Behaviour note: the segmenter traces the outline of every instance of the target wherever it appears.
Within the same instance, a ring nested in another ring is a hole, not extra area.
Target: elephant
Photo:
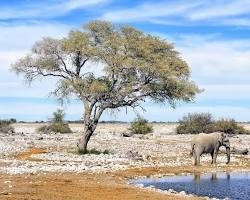
[[[212,133],[208,133],[210,134],[204,133],[200,133],[191,140],[191,149],[192,149],[189,155],[194,157],[194,165],[200,165],[200,156],[205,153],[210,153],[212,157],[212,161],[211,164],[216,164],[216,160],[219,149],[221,146],[225,146],[227,155],[227,165],[230,161],[230,143],[228,138],[225,133],[219,132],[216,132]]]

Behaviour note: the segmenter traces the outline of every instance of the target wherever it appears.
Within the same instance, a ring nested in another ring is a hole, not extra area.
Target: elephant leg
[[[194,165],[198,165],[197,158],[197,156],[195,156],[194,163]]]
[[[196,151],[193,151],[194,163],[194,165],[197,165],[197,155]]]
[[[198,154],[197,157],[197,165],[200,165],[200,154]]]
[[[195,152],[195,165],[200,165],[200,158],[201,154],[199,152]]]
[[[213,164],[214,153],[210,153],[210,154],[212,158],[211,164]]]
[[[217,154],[216,150],[213,154],[212,164],[216,164]]]

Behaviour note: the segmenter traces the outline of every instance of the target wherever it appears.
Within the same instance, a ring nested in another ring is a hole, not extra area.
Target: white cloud
[[[221,85],[225,86],[229,85],[235,85],[235,87],[240,88],[244,85],[250,85],[249,73],[250,74],[250,39],[226,39],[222,38],[219,34],[203,35],[194,34],[188,35],[189,34],[181,35],[167,35],[159,33],[151,33],[164,39],[169,38],[171,42],[173,42],[177,50],[181,53],[181,57],[188,63],[191,69],[192,79],[196,82],[201,85]]]
[[[203,1],[206,2],[202,5],[204,6],[199,7],[191,12],[187,13],[187,15],[190,19],[195,20],[212,19],[210,18],[223,17],[234,16],[238,15],[247,14],[250,12],[250,2],[248,1],[243,0],[231,1],[223,0],[221,1]]]
[[[201,89],[202,88],[206,90],[202,93],[198,95],[197,102],[204,100],[215,100],[213,101],[220,100],[225,100],[225,104],[227,100],[232,101],[238,100],[249,101],[250,99],[250,93],[247,91],[250,91],[250,83],[248,84],[225,84],[205,85],[200,85]]]
[[[192,75],[193,79],[197,81],[201,84],[250,84],[249,76],[248,75],[250,72],[250,59],[249,61],[250,53],[250,40],[242,40],[238,39],[224,40],[215,36],[207,37],[208,36],[203,37],[199,35],[188,35],[190,36],[179,37],[174,40],[178,50],[181,52],[181,56],[187,61],[190,66],[192,70]]]
[[[16,25],[0,25],[0,72],[1,72],[0,76],[0,80],[6,79],[6,77],[11,76],[9,70],[11,63],[13,63],[19,58],[25,55],[31,48],[33,44],[37,41],[42,39],[42,37],[51,36],[51,37],[60,38],[66,35],[70,28],[69,26],[53,23],[55,24],[48,24],[42,23],[40,24]]]
[[[51,91],[56,88],[55,87],[56,81],[52,79],[48,79],[41,81],[43,82],[38,81],[34,82],[30,85],[26,84],[25,83],[22,79],[22,77],[16,77],[14,74],[12,77],[14,81],[13,82],[9,81],[11,80],[8,76],[8,80],[7,80],[4,82],[0,82],[0,88],[1,94],[0,92],[0,97],[40,97],[44,98],[48,97]]]
[[[210,1],[206,0],[200,1],[196,1],[179,0],[175,1],[159,1],[151,3],[142,3],[134,7],[117,10],[111,10],[103,14],[101,18],[112,21],[119,22],[134,22],[138,21],[143,22],[148,22],[158,24],[162,24],[177,25],[181,24],[186,26],[199,24],[204,25],[204,23],[215,25],[228,25],[249,26],[249,22],[245,17],[249,14],[250,10],[250,2],[243,0],[234,1],[220,0]]]
[[[18,51],[14,50],[12,51],[8,51],[0,50],[0,73],[1,71],[0,77],[2,76],[6,76],[6,73],[9,73],[8,68],[9,70],[10,63],[17,59],[18,58],[22,57],[24,55],[25,51],[20,51],[22,50]]]
[[[163,17],[175,15],[184,13],[190,9],[200,4],[199,2],[194,2],[194,1],[187,3],[180,3],[180,1],[175,1],[174,3],[172,2],[149,3],[145,3],[133,8],[120,10],[116,10],[105,13],[102,17],[103,19],[113,21],[119,22],[136,21],[147,21],[152,20],[159,17]]]
[[[236,18],[232,17],[228,19],[223,19],[221,20],[221,24],[228,25],[242,26],[246,26],[246,27],[250,26],[250,19],[245,17],[240,17]]]
[[[22,50],[20,51],[25,51],[29,50],[34,43],[35,41],[39,40],[43,37],[48,36],[50,36],[58,38],[65,36],[66,34],[70,29],[70,27],[66,25],[55,23],[42,23],[36,22],[38,23],[30,24],[4,25],[0,26],[0,51],[4,51],[3,50],[7,53],[13,53],[13,51]]]
[[[31,103],[27,104],[23,103],[14,103],[16,104],[11,104],[11,107],[6,107],[6,105],[0,105],[0,114],[3,114],[10,113],[14,115],[48,115],[49,113],[53,113],[57,108],[58,106],[55,104],[45,104],[47,103],[41,104],[37,104]]]
[[[41,83],[36,83],[30,87],[24,84],[22,77],[17,77],[14,72],[10,72],[10,65],[15,62],[18,58],[23,57],[30,50],[32,46],[36,41],[41,39],[42,37],[49,36],[57,38],[60,38],[66,35],[70,27],[64,25],[53,23],[55,24],[47,24],[43,23],[41,24],[18,25],[14,26],[15,25],[5,26],[7,25],[0,26],[0,64],[0,96],[45,96],[53,87],[50,82],[45,81]]]
[[[99,5],[103,3],[107,2],[107,0],[67,0],[69,1],[63,0],[47,0],[45,1],[29,1],[29,4],[21,4],[20,2],[15,6],[16,5],[6,6],[2,6],[0,9],[0,19],[4,20],[11,19],[15,19],[36,18],[48,18],[53,17],[60,16],[77,9],[81,9],[86,8],[92,6]]]

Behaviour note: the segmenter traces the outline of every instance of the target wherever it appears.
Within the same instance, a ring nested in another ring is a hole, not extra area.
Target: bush
[[[37,131],[39,132],[48,133],[52,132],[63,133],[72,133],[72,130],[70,129],[68,124],[64,124],[55,123],[48,125],[44,125],[38,128]]]
[[[14,122],[11,120],[0,120],[0,132],[6,133],[13,132],[14,132],[14,128],[10,125]]]
[[[223,132],[230,134],[250,134],[250,131],[246,130],[243,126],[238,125],[236,121],[233,119],[221,119],[216,121],[212,120],[212,115],[209,113],[198,113],[190,114],[190,113],[186,116],[184,116],[182,120],[179,120],[179,124],[176,129],[177,134],[197,134],[202,132],[207,133],[214,132],[218,131]]]
[[[179,124],[176,129],[177,134],[197,134],[202,132],[206,133],[213,132],[213,124],[212,115],[209,113],[192,113],[194,114],[189,113],[189,114],[185,116],[180,120],[179,119]]]
[[[65,114],[63,111],[63,110],[58,109],[57,111],[53,113],[54,116],[52,120],[52,124],[48,125],[46,125],[39,127],[37,131],[39,132],[48,133],[52,132],[63,133],[72,133],[72,130],[70,129],[68,124],[64,122],[64,118]]]
[[[219,120],[215,122],[213,127],[214,129],[214,131],[219,131],[224,132],[230,134],[250,134],[250,131],[246,130],[243,126],[237,124],[237,122],[233,119],[223,119]]]
[[[9,121],[12,123],[16,123],[18,121],[14,118],[11,118]]]
[[[149,133],[153,131],[153,127],[148,123],[148,121],[140,116],[139,116],[131,123],[131,127],[128,129],[134,134],[145,134]]]

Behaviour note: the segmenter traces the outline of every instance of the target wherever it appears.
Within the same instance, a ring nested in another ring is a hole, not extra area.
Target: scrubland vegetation
[[[245,129],[244,127],[240,125],[233,119],[224,119],[214,120],[211,114],[209,113],[190,113],[186,115],[180,120],[179,119],[179,124],[176,129],[177,134],[197,134],[202,132],[207,133],[209,133],[219,131],[224,132],[230,134],[250,134],[250,131]]]

